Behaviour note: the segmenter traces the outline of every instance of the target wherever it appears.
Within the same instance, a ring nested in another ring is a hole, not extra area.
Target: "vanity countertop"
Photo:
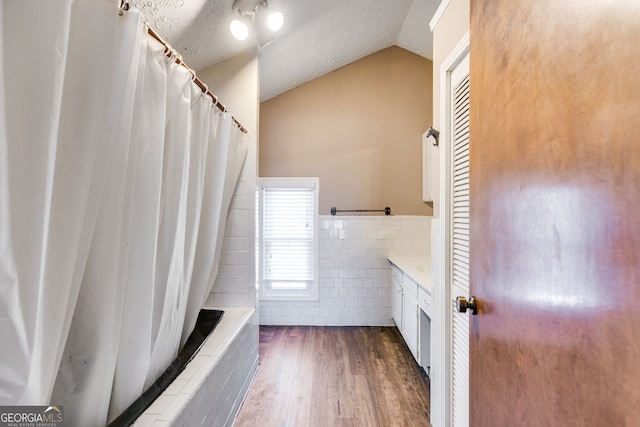
[[[432,294],[431,285],[431,271],[430,260],[428,256],[422,257],[389,255],[388,260],[415,281],[422,288],[430,294]]]

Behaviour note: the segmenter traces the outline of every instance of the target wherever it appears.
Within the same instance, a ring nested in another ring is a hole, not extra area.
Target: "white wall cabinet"
[[[433,140],[426,137],[427,132],[424,132],[422,136],[422,200],[425,202],[433,202],[433,185],[431,174],[431,153],[434,148],[432,144]]]

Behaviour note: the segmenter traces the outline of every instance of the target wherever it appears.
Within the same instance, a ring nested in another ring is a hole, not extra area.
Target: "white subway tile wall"
[[[319,220],[319,301],[259,301],[259,324],[269,325],[372,326],[392,326],[391,311],[391,275],[387,255],[392,254],[407,256],[428,256],[430,249],[430,229],[431,217],[421,216],[340,216],[320,215]]]

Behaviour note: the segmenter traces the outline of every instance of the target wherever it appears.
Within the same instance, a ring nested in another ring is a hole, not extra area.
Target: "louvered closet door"
[[[469,92],[469,55],[451,72],[451,115],[451,138],[450,210],[450,247],[449,268],[451,304],[450,308],[451,342],[451,424],[456,427],[469,427],[469,385],[468,381],[469,365],[469,313],[457,313],[455,300],[457,296],[469,297]]]

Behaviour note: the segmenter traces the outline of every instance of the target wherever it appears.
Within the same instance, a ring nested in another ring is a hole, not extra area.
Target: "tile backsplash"
[[[359,216],[340,216],[320,215],[319,220],[319,301],[259,301],[259,322],[265,325],[316,325],[339,326],[392,326],[391,309],[390,267],[387,258],[388,254],[412,256],[428,256],[430,249],[430,230],[431,216],[391,216],[387,217]]]

